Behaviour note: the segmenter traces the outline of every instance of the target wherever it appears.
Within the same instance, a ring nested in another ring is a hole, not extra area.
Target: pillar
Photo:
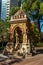
[[[16,30],[15,34],[16,33],[15,37],[16,35],[16,44],[15,48],[16,48],[19,42],[18,34]]]
[[[30,40],[28,38],[27,50],[30,55]]]
[[[23,34],[23,39],[22,48],[24,48],[27,54],[27,45],[26,47],[27,41],[27,36],[25,31]]]
[[[13,42],[13,33],[9,33],[9,41],[12,42]]]
[[[31,40],[27,39],[27,33],[25,33],[27,32],[23,33],[23,41],[22,48],[25,48],[26,53],[29,53],[30,55],[30,41]]]
[[[25,31],[23,34],[23,44],[27,44],[27,35]]]

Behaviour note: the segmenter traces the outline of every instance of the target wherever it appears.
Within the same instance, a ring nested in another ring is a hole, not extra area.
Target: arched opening
[[[16,27],[14,31],[14,46],[17,46],[15,45],[19,46],[18,45],[21,46],[23,42],[23,37],[22,30],[18,27]],[[19,48],[20,48],[21,47],[19,47]]]

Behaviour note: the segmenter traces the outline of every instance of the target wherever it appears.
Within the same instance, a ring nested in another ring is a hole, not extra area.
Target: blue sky
[[[42,33],[43,31],[43,16],[41,16],[41,18],[39,22],[40,22],[40,29]],[[38,14],[37,13],[37,11],[33,11],[32,14],[34,15]],[[33,20],[33,19],[32,15],[30,16],[30,20]],[[37,18],[35,19],[34,20],[36,22],[38,22]]]
[[[40,22],[40,29],[42,33],[43,31],[43,20],[38,21]],[[30,20],[33,20],[33,17],[31,15]],[[36,20],[33,21],[38,22],[37,18]]]
[[[40,20],[40,27],[42,33],[43,31],[43,20]]]

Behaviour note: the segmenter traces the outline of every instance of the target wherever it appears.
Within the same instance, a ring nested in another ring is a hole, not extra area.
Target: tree
[[[43,15],[43,2],[41,2],[40,5],[40,15]]]
[[[36,13],[34,16],[33,14],[33,19],[37,19],[38,22],[39,34],[40,32],[39,37],[39,44],[41,40],[41,34],[40,25],[40,21],[41,17],[43,14],[43,2],[38,2],[38,0],[36,0],[35,3],[31,4],[33,5],[31,9],[33,13],[34,10]],[[37,11],[38,12],[36,12],[36,11]]]
[[[40,19],[43,14],[43,1],[41,0],[42,1],[36,0],[24,0],[23,5],[22,4],[23,8],[24,12],[25,11],[28,16],[29,17],[33,17],[31,18],[35,21],[36,19],[38,23],[39,33],[40,33]],[[39,35],[39,43],[40,41],[40,34]]]
[[[17,6],[13,6],[15,7],[12,7],[9,14],[10,16],[15,14],[19,9],[19,7]]]
[[[10,23],[7,21],[0,21],[0,40],[1,38],[0,42],[4,41],[2,40],[4,39],[5,43],[8,39],[8,33],[7,28],[11,27],[10,26]]]
[[[39,31],[38,29],[34,24],[33,22],[30,28],[31,37],[33,41],[33,44],[36,45],[38,45],[35,43],[38,43]]]
[[[43,32],[41,32],[41,41],[43,41]]]
[[[39,22],[40,18],[43,14],[43,1],[41,0],[42,1],[36,0],[24,0],[23,4],[22,7],[23,5],[23,10],[28,14],[28,18],[30,16],[32,16],[33,20],[37,19],[38,20],[39,28],[40,28],[40,23]],[[35,12],[35,13],[34,14],[34,12]],[[39,29],[39,30],[40,30],[41,29]]]
[[[31,0],[24,0],[23,4],[22,5],[24,11],[27,12],[29,11],[31,6],[32,2]]]

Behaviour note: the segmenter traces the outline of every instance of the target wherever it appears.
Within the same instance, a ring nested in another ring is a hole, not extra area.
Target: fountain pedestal
[[[13,40],[13,38],[11,34],[9,34],[9,41],[4,49],[3,54],[13,54],[14,45]]]

